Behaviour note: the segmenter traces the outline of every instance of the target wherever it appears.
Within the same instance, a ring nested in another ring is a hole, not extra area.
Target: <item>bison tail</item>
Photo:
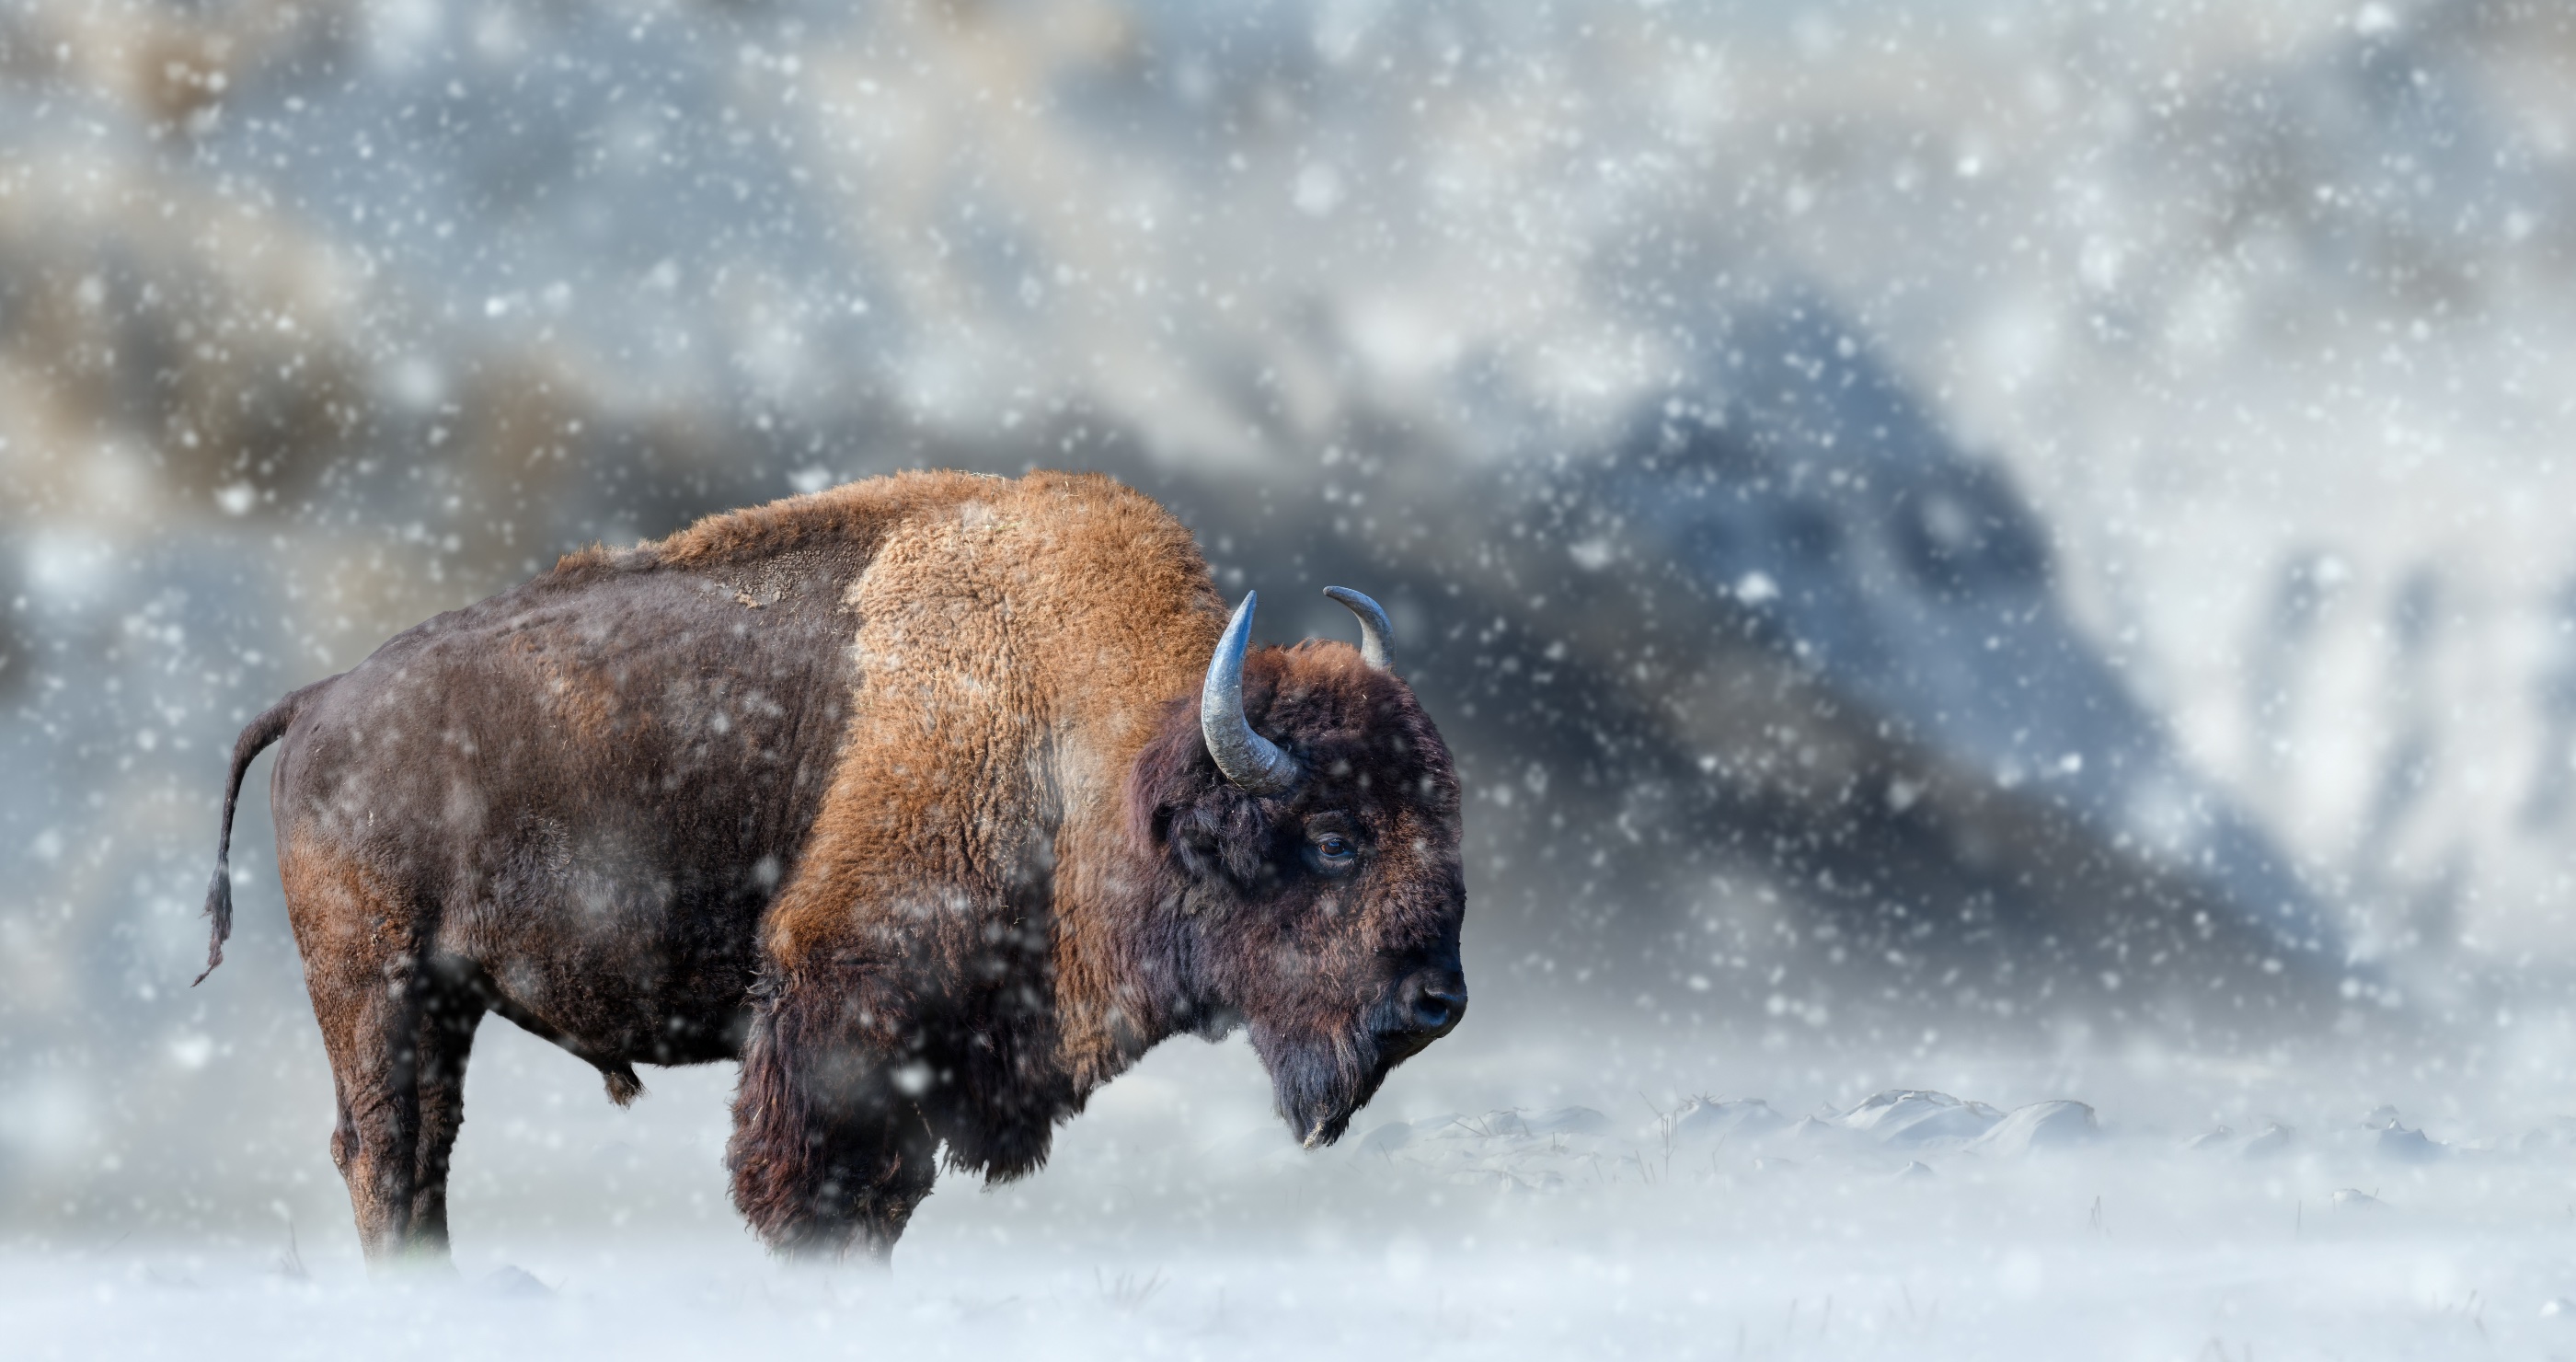
[[[209,888],[205,914],[212,920],[208,960],[205,970],[191,983],[201,983],[223,959],[223,946],[231,931],[232,909],[229,863],[229,842],[240,789],[248,766],[260,752],[281,738],[306,704],[332,682],[327,679],[291,693],[253,720],[238,736],[232,756],[222,809],[217,862]]]

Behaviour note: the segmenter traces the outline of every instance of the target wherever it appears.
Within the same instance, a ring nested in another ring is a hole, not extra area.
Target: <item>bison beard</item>
[[[1250,598],[1229,623],[1189,534],[1148,499],[1103,479],[1040,473],[1018,481],[923,473],[861,483],[708,520],[656,544],[576,555],[535,581],[402,634],[354,670],[291,695],[243,732],[226,791],[208,968],[218,961],[232,906],[222,862],[243,770],[272,741],[281,879],[340,1105],[332,1143],[370,1260],[446,1252],[445,1182],[473,1033],[493,1011],[593,1064],[621,1102],[637,1095],[633,1064],[742,1061],[729,1163],[738,1208],[780,1253],[887,1255],[939,1166],[1008,1180],[1044,1165],[1054,1126],[1161,1039],[1248,1027],[1290,1129],[1309,1146],[1336,1139],[1393,1066],[1453,1028],[1463,1012],[1458,788],[1445,746],[1389,662],[1384,612],[1346,591],[1364,641],[1249,650]]]
[[[1367,1038],[1341,1035],[1299,1037],[1270,1027],[1252,1027],[1250,1039],[1272,1075],[1279,1112],[1307,1149],[1332,1144],[1345,1133],[1352,1115],[1372,1097],[1392,1065],[1382,1062]]]

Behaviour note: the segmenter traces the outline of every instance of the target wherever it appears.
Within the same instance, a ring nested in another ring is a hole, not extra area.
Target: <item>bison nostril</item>
[[[1463,979],[1453,972],[1445,975],[1432,974],[1418,975],[1407,981],[1404,991],[1409,997],[1408,1013],[1411,1028],[1420,1031],[1438,1031],[1453,1025],[1466,1008],[1467,998]]]

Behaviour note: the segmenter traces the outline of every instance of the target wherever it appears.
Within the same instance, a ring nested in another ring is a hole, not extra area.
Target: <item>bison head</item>
[[[1199,1031],[1212,1037],[1243,1024],[1272,1077],[1280,1114],[1308,1147],[1335,1141],[1392,1068],[1456,1027],[1469,1001],[1459,959],[1464,893],[1460,859],[1460,794],[1448,751],[1410,689],[1388,666],[1386,615],[1368,597],[1336,587],[1327,592],[1361,617],[1363,647],[1317,641],[1247,652],[1255,598],[1248,594],[1215,649],[1195,720],[1179,705],[1137,766],[1131,808],[1160,880],[1156,910],[1177,941],[1177,981]]]

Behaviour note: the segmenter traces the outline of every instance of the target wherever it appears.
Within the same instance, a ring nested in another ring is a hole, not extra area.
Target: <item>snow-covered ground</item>
[[[1636,1245],[1643,1252],[1434,1242],[1330,1244],[1283,1254],[1191,1253],[1113,1270],[1026,1248],[930,1256],[885,1275],[785,1271],[680,1244],[621,1244],[546,1256],[536,1270],[386,1287],[339,1275],[295,1281],[253,1262],[168,1253],[69,1261],[12,1259],[1,1291],[20,1357],[330,1358],[361,1345],[377,1357],[999,1356],[1046,1357],[1738,1357],[1946,1356],[2176,1358],[2551,1355],[2576,1347],[2576,1316],[2535,1304],[2562,1283],[2565,1232],[2539,1223],[2504,1236],[2479,1226],[2403,1236],[2338,1222],[2307,1234],[2096,1235],[2082,1227],[1985,1222],[2032,1209],[2021,1197],[1848,1188],[1783,1204],[1789,1228],[1762,1227],[1772,1203],[1709,1197],[1693,1233]],[[1975,1203],[1977,1230],[1944,1212]]]
[[[1917,1089],[1839,1097],[1872,1073],[1802,1059],[1734,1073],[1776,1084],[1769,1097],[1696,1101],[1621,1089],[1653,1067],[1596,1066],[1587,1103],[1459,1113],[1442,1109],[1457,1091],[1510,1088],[1515,1076],[1477,1066],[1395,1086],[1339,1149],[1301,1155],[1268,1117],[1256,1065],[1241,1044],[1163,1050],[1066,1130],[1055,1165],[1027,1182],[987,1192],[952,1181],[926,1204],[890,1270],[790,1268],[767,1261],[722,1201],[723,1069],[664,1074],[636,1113],[598,1104],[570,1062],[514,1037],[501,1043],[459,1153],[455,1274],[370,1282],[331,1185],[188,1232],[20,1240],[0,1246],[0,1309],[11,1357],[459,1357],[786,1355],[1110,1357],[2213,1357],[2552,1356],[2576,1351],[2576,1123],[2507,1109],[2426,1113],[2358,1106],[2354,1093],[2421,1090],[2428,1071],[2288,1054],[2208,1063],[2147,1055],[2092,1063],[1923,1060],[1920,1071],[1988,1085],[1958,1096]]]

